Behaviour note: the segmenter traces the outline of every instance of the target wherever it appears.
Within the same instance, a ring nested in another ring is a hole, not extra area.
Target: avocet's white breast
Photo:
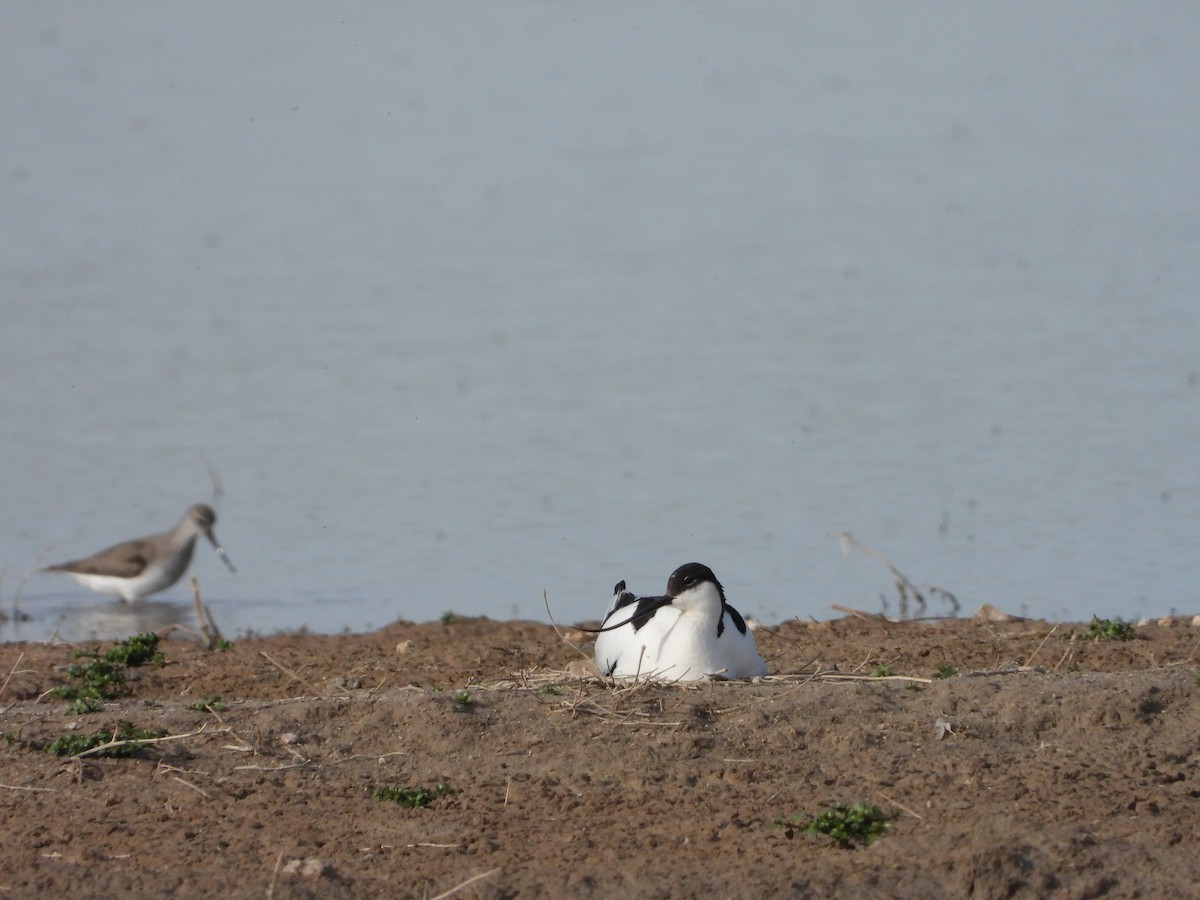
[[[692,562],[676,570],[669,579],[666,597],[637,599],[620,584],[610,604],[605,626],[621,623],[619,628],[601,633],[596,642],[596,664],[602,674],[618,678],[648,678],[689,681],[711,677],[744,678],[765,675],[768,669],[757,650],[754,639],[740,614],[725,600],[723,588],[706,566]],[[652,614],[639,624],[637,617],[640,608]]]

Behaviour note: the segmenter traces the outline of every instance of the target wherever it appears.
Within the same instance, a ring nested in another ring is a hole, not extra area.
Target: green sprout
[[[70,701],[68,712],[78,714],[99,711],[103,706],[103,702],[125,693],[126,669],[163,661],[162,655],[157,649],[159,637],[151,631],[116,642],[105,654],[78,652],[76,658],[87,658],[86,663],[69,665],[66,672],[72,683],[55,687],[52,691],[54,695]]]
[[[1093,616],[1088,632],[1083,636],[1085,640],[1108,641],[1128,641],[1134,639],[1137,631],[1133,625],[1119,620],[1103,619]]]
[[[855,845],[869,845],[888,831],[890,823],[886,814],[879,807],[859,802],[851,806],[835,804],[816,816],[801,817],[793,816],[790,820],[779,816],[772,821],[772,825],[784,828],[786,837],[792,838],[797,829],[810,836],[824,835],[830,837],[839,846],[845,848]]]
[[[373,794],[374,799],[393,801],[408,809],[428,806],[433,799],[445,795],[455,793],[448,783],[440,783],[432,788],[406,788],[390,786],[377,787]]]

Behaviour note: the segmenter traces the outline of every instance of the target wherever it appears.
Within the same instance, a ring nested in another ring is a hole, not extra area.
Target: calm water
[[[1200,610],[1200,119],[1200,7],[1158,3],[1000,4],[653,4],[209,4],[18,5],[4,10],[0,41],[0,296],[2,605],[7,610],[26,570],[173,524],[188,504],[212,497],[207,457],[223,485],[217,532],[240,572],[199,548],[194,572],[223,630],[356,629],[455,612],[544,619],[543,590],[560,622],[600,616],[616,580],[659,592],[674,566],[695,559],[713,566],[735,605],[766,620],[831,616],[834,603],[875,610],[895,592],[878,562],[839,551],[842,530],[884,553],[915,582],[954,591],[968,614],[983,603],[1053,619]],[[192,618],[183,583],[136,613],[57,576],[32,575],[19,588],[29,623],[0,626],[0,638],[127,634],[144,624]]]

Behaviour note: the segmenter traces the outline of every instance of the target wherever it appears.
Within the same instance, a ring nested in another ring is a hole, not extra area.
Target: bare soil
[[[758,630],[758,642],[773,674],[755,683],[614,686],[582,673],[582,656],[545,624],[471,619],[391,626],[371,634],[241,639],[228,651],[210,651],[180,639],[162,643],[165,662],[130,670],[129,693],[94,713],[73,716],[48,690],[64,682],[78,646],[0,644],[0,892],[3,896],[364,897],[1172,897],[1193,895],[1200,878],[1199,631],[1188,622],[1148,625],[1128,642],[1082,640],[1087,628],[1034,621],[906,623],[850,617]],[[890,831],[870,846],[844,846],[772,824],[773,820],[859,802],[877,805],[890,815]],[[56,757],[45,749],[58,735],[112,729],[121,720],[168,736],[127,758]],[[373,795],[378,787],[435,788],[453,789],[414,809]],[[898,678],[865,677],[885,663]],[[944,664],[958,669],[950,678],[930,677]]]

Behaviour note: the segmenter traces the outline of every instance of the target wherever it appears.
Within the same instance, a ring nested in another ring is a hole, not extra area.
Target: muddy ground
[[[129,670],[128,693],[79,716],[48,690],[67,681],[78,646],[0,644],[0,893],[5,896],[360,897],[1168,897],[1192,895],[1200,881],[1200,631],[1187,620],[1141,627],[1132,641],[1084,641],[1088,628],[1035,621],[902,623],[852,616],[830,622],[790,623],[757,632],[772,675],[755,683],[613,686],[579,675],[581,655],[546,624],[470,619],[392,626],[371,634],[240,639],[228,650],[206,650],[184,639],[163,642],[164,662]],[[772,822],[860,801],[886,811],[891,829],[871,846],[842,846]],[[58,737],[111,729],[121,720],[165,735],[127,758],[53,756],[46,748]],[[381,787],[431,790],[428,806],[411,808],[373,795]],[[957,674],[931,678],[949,665]]]

